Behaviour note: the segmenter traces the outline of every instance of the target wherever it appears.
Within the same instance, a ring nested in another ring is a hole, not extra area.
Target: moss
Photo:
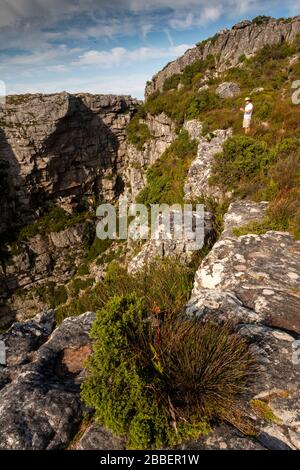
[[[261,400],[257,399],[254,399],[250,401],[250,405],[252,409],[256,412],[256,414],[262,418],[266,421],[272,423],[281,424],[281,420],[274,413],[270,407],[267,403]]]
[[[29,292],[25,291],[24,295],[38,296],[40,300],[51,308],[56,308],[60,305],[64,304],[67,300],[68,296],[66,288],[64,285],[56,285],[55,282],[47,282],[49,283],[38,286]]]
[[[70,214],[64,211],[61,207],[51,206],[47,208],[45,213],[36,221],[21,228],[16,237],[16,241],[12,244],[12,251],[15,255],[19,253],[21,248],[21,244],[30,238],[39,234],[41,235],[64,230],[84,221],[92,215],[88,212],[83,212],[74,214]]]
[[[89,273],[89,268],[87,264],[85,263],[84,263],[80,265],[77,270],[77,274],[80,276],[88,275]]]

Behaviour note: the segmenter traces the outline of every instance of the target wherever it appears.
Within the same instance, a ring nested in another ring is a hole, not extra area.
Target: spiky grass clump
[[[134,294],[121,297],[115,296],[99,311],[91,333],[94,343],[94,351],[87,365],[87,378],[83,385],[82,396],[86,404],[95,409],[95,417],[114,432],[126,435],[128,448],[159,448],[163,446],[173,446],[189,439],[197,439],[200,435],[209,433],[211,420],[224,419],[232,422],[232,417],[237,416],[254,372],[254,362],[243,339],[232,331],[228,325],[218,325],[208,322],[204,324],[183,320],[167,311],[162,311],[158,303],[150,307],[147,301]]]
[[[255,370],[255,363],[249,351],[246,343],[238,334],[233,332],[229,324],[219,325],[209,322],[204,323],[187,321],[172,323],[165,323],[161,334],[162,338],[161,357],[164,374],[167,384],[168,392],[180,415],[193,420],[203,417],[226,419],[228,409],[232,409],[239,405],[246,392]]]

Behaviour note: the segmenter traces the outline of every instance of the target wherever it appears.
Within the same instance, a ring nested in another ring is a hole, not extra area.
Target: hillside
[[[199,44],[159,72],[147,83],[144,103],[127,96],[71,94],[9,96],[5,108],[0,108],[1,260],[0,319],[7,360],[0,368],[0,449],[142,449],[163,448],[216,449],[300,449],[299,355],[300,315],[300,119],[297,105],[292,102],[293,84],[300,76],[300,17],[278,20],[261,17],[234,26]],[[158,204],[204,204],[204,246],[194,252],[189,237],[178,240],[101,240],[95,235],[96,207],[101,203],[117,203],[124,198],[147,206]],[[243,135],[241,108],[247,95],[251,97],[254,107],[251,135]]]

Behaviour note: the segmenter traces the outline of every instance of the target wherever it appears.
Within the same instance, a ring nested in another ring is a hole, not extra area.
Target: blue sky
[[[216,33],[220,29],[231,26],[242,19],[252,18],[262,14],[275,17],[292,16],[300,14],[300,0],[189,0],[0,0],[0,77],[6,84],[8,94],[34,92],[52,93],[65,90],[72,93],[79,92],[129,94],[139,98],[143,97],[145,82],[168,62],[176,58],[197,42]]]

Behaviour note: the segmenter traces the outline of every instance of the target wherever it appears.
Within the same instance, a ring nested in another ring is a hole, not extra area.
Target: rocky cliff
[[[285,41],[289,42],[293,41],[300,32],[300,17],[298,16],[287,20],[265,19],[261,21],[243,21],[233,26],[231,30],[226,29],[221,31],[211,38],[200,43],[193,48],[185,52],[185,54],[167,65],[148,82],[145,91],[145,98],[157,91],[162,91],[164,83],[167,79],[176,74],[180,74],[185,68],[197,60],[205,60],[210,54],[215,57],[217,71],[223,71],[227,68],[238,65],[241,56],[251,57],[264,46],[279,44]]]
[[[51,200],[70,211],[85,198],[91,203],[93,199],[100,200],[111,200],[121,192],[124,185],[118,172],[124,163],[126,127],[139,102],[129,97],[80,95],[61,94],[52,95],[32,95],[8,97],[6,106],[0,109],[0,122],[1,126],[0,139],[1,159],[0,163],[1,173],[1,202],[2,212],[0,231],[4,231],[13,225],[20,225],[29,219],[44,201]]]
[[[17,249],[2,255],[0,270],[1,289],[0,294],[0,324],[5,325],[15,318],[25,318],[33,314],[37,308],[47,307],[36,292],[43,290],[52,283],[62,285],[71,278],[85,256],[95,236],[95,221],[93,217],[97,203],[115,201],[121,193],[133,200],[145,183],[145,171],[163,152],[176,136],[174,123],[164,114],[145,118],[152,137],[141,150],[137,150],[126,138],[126,128],[140,103],[131,97],[62,93],[53,95],[28,95],[7,97],[7,106],[0,108],[0,164],[1,206],[0,235],[9,240],[25,223],[29,228],[29,235],[23,238]],[[60,208],[70,216],[65,228],[59,230],[50,222],[53,218],[50,211],[48,226],[42,233],[30,235],[30,229],[48,204]],[[17,288],[18,295],[11,297]]]
[[[258,193],[255,201],[236,193],[210,181],[216,157],[237,132],[234,119],[225,120],[210,132],[205,131],[205,115],[192,118],[183,110],[184,119],[175,121],[158,106],[152,113],[147,109],[139,117],[137,128],[147,125],[147,139],[139,146],[130,142],[127,126],[137,112],[140,102],[130,97],[62,93],[54,95],[28,95],[8,98],[7,106],[0,109],[0,176],[2,213],[0,223],[0,233],[7,243],[6,250],[1,250],[0,283],[0,327],[12,326],[0,335],[1,358],[0,371],[0,449],[125,449],[126,437],[118,437],[91,419],[90,413],[80,400],[80,387],[85,376],[84,361],[93,349],[89,334],[96,310],[102,305],[102,282],[107,264],[113,260],[125,266],[130,275],[138,276],[146,265],[158,259],[174,256],[191,269],[194,279],[180,310],[181,318],[229,324],[246,341],[259,370],[245,406],[252,428],[248,434],[243,426],[218,423],[208,436],[181,446],[186,449],[300,449],[299,355],[300,321],[300,243],[290,233],[264,227],[270,204]],[[153,187],[158,193],[172,186],[173,173],[187,154],[187,159],[176,183],[183,202],[205,201],[204,224],[204,248],[195,254],[189,248],[190,240],[151,240],[137,246],[112,244],[96,251],[94,205],[100,201],[117,201],[119,197],[126,196],[133,201],[142,188],[149,185],[146,169],[165,158],[166,166],[158,167]],[[146,88],[146,97],[162,88],[165,80],[199,59],[204,59],[213,54],[217,63],[218,83],[204,86],[214,106],[208,108],[208,114],[217,106],[217,119],[226,104],[241,93],[240,84],[222,81],[222,70],[240,64],[240,55],[250,56],[265,45],[292,41],[300,32],[300,17],[287,20],[244,21],[200,44],[157,74]],[[254,152],[261,152],[268,163],[267,144],[259,142],[274,117],[264,109],[261,119],[269,119],[250,142]],[[56,324],[57,305],[65,302],[68,307],[68,315],[83,313]],[[157,300],[166,285],[158,278],[151,313],[161,313]],[[288,129],[285,152],[290,152],[289,139],[298,135],[290,121],[288,126],[278,129],[281,136]],[[290,56],[283,57],[283,87],[287,76],[291,80]],[[283,160],[283,167],[272,169],[272,179],[276,178],[276,172],[286,173],[288,155],[277,153]],[[287,96],[280,81],[272,100],[278,102]],[[84,310],[76,310],[81,294],[85,294]],[[194,85],[200,103],[203,90],[196,81]],[[299,56],[293,51],[292,61],[299,64]],[[252,224],[258,224],[259,233],[252,233]],[[257,185],[258,173],[249,177]],[[246,230],[244,236],[237,233],[238,228]],[[170,170],[165,180],[162,169]],[[245,172],[244,161],[237,161]],[[289,164],[294,170],[296,166],[293,159]],[[130,286],[138,279],[132,276]],[[181,152],[176,154],[176,142]],[[192,148],[194,154],[185,151]]]

